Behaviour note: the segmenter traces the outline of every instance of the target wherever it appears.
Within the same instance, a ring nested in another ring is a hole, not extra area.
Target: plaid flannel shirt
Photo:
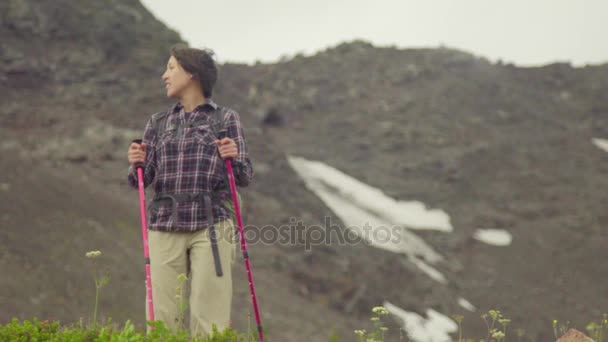
[[[191,112],[186,112],[180,103],[175,104],[169,111],[164,130],[159,137],[150,119],[147,124],[143,136],[143,143],[147,145],[144,172],[144,186],[148,186],[154,182],[155,193],[184,194],[194,194],[202,192],[210,192],[222,186],[228,186],[227,182],[225,161],[221,158],[215,142],[217,138],[211,128],[212,113],[219,106],[209,99],[207,103],[199,106]],[[174,222],[172,205],[149,206],[149,219],[148,226],[150,230],[190,232],[208,228],[206,213],[199,200],[190,202],[179,202],[177,206],[177,222]],[[253,169],[248,154],[244,131],[238,113],[227,108],[224,118],[224,127],[227,131],[227,137],[234,140],[238,148],[238,155],[233,161],[234,176],[237,186],[246,187],[253,179]],[[214,223],[230,217],[230,211],[219,201],[213,201],[212,208]],[[129,186],[138,189],[137,172],[130,166],[128,178]],[[191,128],[184,127],[182,134],[176,134],[176,130],[170,128],[196,122],[201,123]]]

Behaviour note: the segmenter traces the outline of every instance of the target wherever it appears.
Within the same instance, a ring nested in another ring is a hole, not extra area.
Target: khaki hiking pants
[[[164,322],[165,326],[175,331],[183,326],[183,319],[186,312],[184,303],[188,303],[190,314],[190,331],[193,336],[211,334],[214,323],[220,331],[230,326],[230,316],[232,296],[232,276],[231,267],[234,262],[236,245],[234,237],[235,231],[231,218],[218,222],[215,226],[223,274],[221,277],[217,277],[210,242],[208,229],[195,232],[167,232],[149,231],[149,240],[151,271],[155,320]],[[178,299],[180,283],[177,277],[181,274],[187,274],[190,285],[190,295],[188,301],[187,294],[187,281],[182,284],[182,302]],[[145,313],[148,317],[148,307]]]

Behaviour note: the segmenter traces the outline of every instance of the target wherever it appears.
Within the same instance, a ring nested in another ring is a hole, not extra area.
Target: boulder
[[[564,335],[559,338],[556,342],[594,342],[594,341],[583,333],[573,328],[570,328]]]

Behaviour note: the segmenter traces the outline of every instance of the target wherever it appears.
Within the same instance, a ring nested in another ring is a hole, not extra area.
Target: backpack
[[[225,177],[224,182],[225,186],[219,189],[215,189],[216,192],[221,193],[223,192],[227,194],[222,197],[227,199],[222,200],[222,204],[227,208],[233,218],[236,218],[236,213],[233,199],[231,194],[229,178],[226,165],[224,162],[224,173]],[[219,106],[213,111],[212,115],[211,130],[218,139],[224,130],[224,119],[227,109]],[[160,137],[165,130],[167,121],[170,111],[165,111],[152,114],[151,121],[152,128],[156,130],[156,136]],[[237,188],[237,196],[241,211],[242,213],[242,200]],[[188,126],[195,126],[198,122],[194,122]],[[178,126],[177,129],[182,130],[184,126]],[[234,221],[236,224],[236,219]]]

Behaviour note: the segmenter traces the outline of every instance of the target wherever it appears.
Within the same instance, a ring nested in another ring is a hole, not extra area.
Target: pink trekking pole
[[[135,165],[138,175],[138,180],[140,204],[141,214],[142,230],[144,251],[146,272],[146,279],[147,299],[149,314],[149,321],[155,321],[154,314],[154,309],[152,291],[152,286],[150,264],[149,244],[148,237],[146,206],[144,186],[144,167],[143,163],[138,163]],[[142,141],[140,138],[132,141],[141,145]]]
[[[263,331],[261,317],[258,304],[251,265],[250,262],[247,243],[245,237],[242,218],[240,210],[240,206],[238,200],[236,184],[233,171],[232,162],[230,159],[226,159],[226,164],[228,172],[232,197],[240,235],[241,249],[246,266],[248,277],[251,295],[253,303],[254,309],[260,341],[260,342],[264,342],[264,333]]]

